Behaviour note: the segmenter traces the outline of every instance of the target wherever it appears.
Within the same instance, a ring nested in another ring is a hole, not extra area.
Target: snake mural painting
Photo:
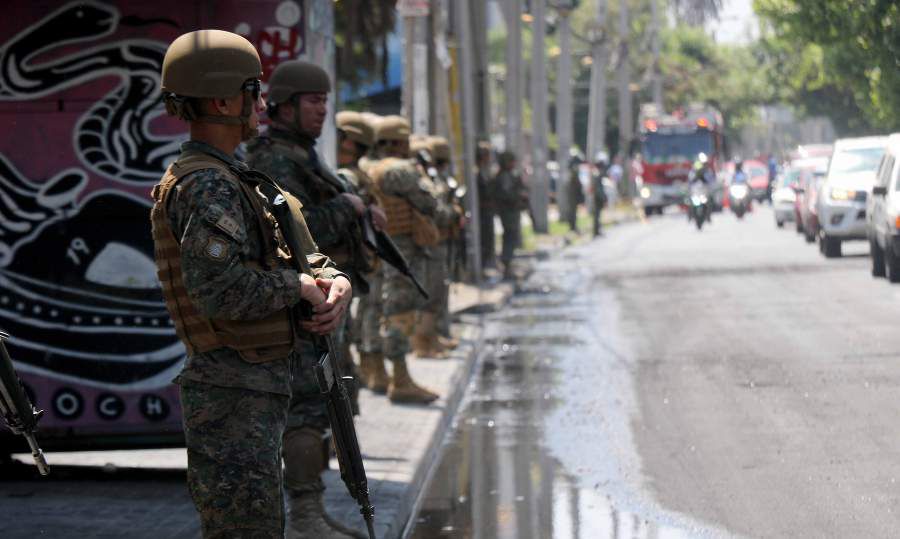
[[[165,308],[156,276],[149,222],[150,191],[187,137],[185,126],[165,116],[159,92],[159,73],[167,44],[182,33],[204,27],[229,28],[255,42],[264,60],[267,76],[279,61],[303,55],[304,2],[299,0],[228,0],[217,2],[213,17],[207,2],[174,1],[14,1],[6,10],[0,41],[0,116],[9,130],[0,143],[0,329],[13,335],[8,347],[32,400],[48,413],[42,421],[42,437],[52,447],[171,444],[181,441],[179,394],[171,384],[185,357]]]

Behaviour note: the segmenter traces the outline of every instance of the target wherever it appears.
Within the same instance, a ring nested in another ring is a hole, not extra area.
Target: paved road
[[[679,213],[613,229],[606,238],[568,250],[539,268],[503,318],[495,317],[486,332],[497,335],[494,351],[486,357],[472,386],[445,458],[426,497],[411,536],[534,537],[664,537],[713,536],[786,537],[893,537],[900,530],[898,469],[900,380],[900,288],[870,278],[865,243],[845,245],[846,258],[827,261],[790,229],[776,230],[771,210],[763,207],[739,222],[731,214],[715,215],[713,225],[698,233]],[[494,464],[476,467],[478,458]]]
[[[670,218],[623,229],[593,257],[600,286],[609,288],[619,304],[621,331],[631,348],[630,364],[638,406],[631,423],[645,483],[662,506],[732,533],[758,537],[891,537],[900,530],[898,467],[900,372],[900,288],[870,277],[866,243],[848,244],[842,260],[826,260],[791,231],[774,229],[772,214],[766,208],[740,223],[728,214],[717,219],[712,227],[698,234]]]

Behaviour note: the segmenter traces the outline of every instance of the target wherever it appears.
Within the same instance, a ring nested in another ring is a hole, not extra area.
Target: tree
[[[900,70],[900,4],[895,0],[754,0],[754,7],[767,26],[762,46],[767,63],[784,69],[771,69],[772,82],[787,92],[782,96],[812,112],[827,110],[837,115],[834,121],[840,133],[861,133],[900,129]]]
[[[387,37],[394,29],[396,21],[396,0],[340,0],[335,3],[336,59],[338,78],[347,83],[354,85],[373,79],[380,74],[382,80],[387,80],[387,64],[388,60]]]

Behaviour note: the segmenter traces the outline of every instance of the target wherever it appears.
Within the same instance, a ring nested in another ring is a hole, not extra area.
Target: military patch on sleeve
[[[239,224],[233,219],[227,215],[223,214],[218,219],[215,223],[215,226],[233,238],[237,239],[237,234],[239,230]]]
[[[212,235],[208,240],[203,252],[210,258],[216,261],[224,260],[228,254],[228,244],[222,239]]]

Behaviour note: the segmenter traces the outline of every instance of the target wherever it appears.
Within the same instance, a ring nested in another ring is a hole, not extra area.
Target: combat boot
[[[286,531],[285,539],[347,539],[352,538],[367,539],[367,535],[344,526],[328,516],[322,503],[322,492],[294,492],[288,491],[289,524]]]
[[[427,404],[437,399],[438,395],[418,385],[412,380],[407,367],[405,359],[393,360],[393,374],[391,382],[388,387],[387,395],[392,402],[399,403],[414,403]]]
[[[379,353],[374,353],[360,352],[360,376],[364,386],[377,394],[386,394],[390,379],[386,371],[383,356]]]
[[[424,358],[443,359],[447,357],[446,348],[439,343],[436,327],[436,319],[435,314],[423,311],[419,314],[419,318],[411,342],[414,354],[418,358]]]

